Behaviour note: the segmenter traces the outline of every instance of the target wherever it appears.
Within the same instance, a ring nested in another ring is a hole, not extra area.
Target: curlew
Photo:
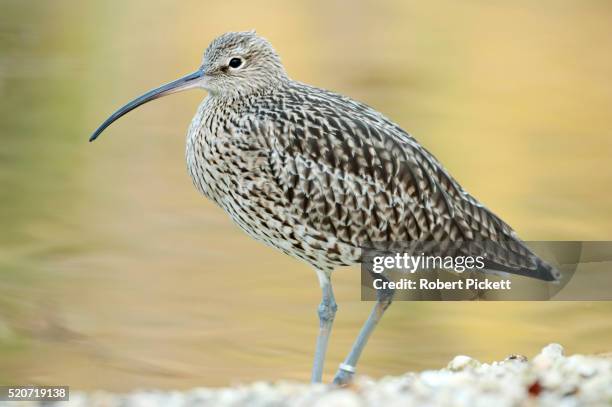
[[[312,382],[321,382],[327,345],[337,308],[331,284],[332,271],[337,267],[360,263],[363,246],[369,242],[406,241],[470,241],[487,240],[494,243],[495,265],[504,270],[545,280],[557,280],[558,272],[529,251],[509,226],[470,195],[453,179],[435,157],[399,126],[369,106],[341,95],[292,80],[287,74],[278,55],[267,40],[250,31],[226,33],[214,39],[205,51],[202,63],[197,71],[146,93],[117,110],[89,137],[92,142],[113,122],[140,105],[169,94],[193,88],[201,88],[208,92],[191,123],[186,139],[186,158],[188,171],[196,188],[223,209],[248,235],[312,266],[316,271],[322,292],[322,300],[318,308],[320,324],[312,371]],[[346,384],[352,379],[359,358],[371,334],[392,300],[393,292],[380,290],[373,309],[334,378],[336,384]]]

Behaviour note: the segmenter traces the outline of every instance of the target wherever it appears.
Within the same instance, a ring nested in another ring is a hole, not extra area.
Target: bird
[[[186,136],[186,159],[188,172],[197,190],[224,210],[241,229],[253,238],[311,266],[316,271],[322,295],[318,308],[319,326],[311,375],[312,382],[322,382],[326,350],[337,309],[331,278],[335,268],[362,263],[364,247],[370,242],[408,241],[490,242],[488,262],[491,269],[552,281],[559,280],[559,272],[532,252],[511,227],[462,188],[437,159],[411,135],[385,116],[368,105],[345,96],[291,79],[270,42],[253,31],[227,32],[215,38],[206,49],[200,66],[195,72],[147,92],[118,109],[95,130],[89,141],[95,141],[107,127],[127,113],[148,102],[176,92],[197,88],[207,92],[192,121]],[[373,307],[347,356],[337,369],[332,383],[344,386],[353,380],[358,360],[370,336],[393,300],[393,291],[379,290]]]

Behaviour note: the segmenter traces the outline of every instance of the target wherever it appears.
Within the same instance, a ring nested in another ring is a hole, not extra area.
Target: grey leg
[[[390,290],[377,290],[377,301],[367,320],[363,326],[349,354],[339,368],[333,380],[334,384],[343,385],[350,383],[355,372],[356,365],[361,354],[369,338],[386,310],[392,302],[394,291]]]
[[[325,358],[329,337],[337,308],[332,288],[330,276],[331,272],[329,271],[317,270],[317,273],[322,291],[322,300],[318,308],[318,312],[320,324],[320,328],[317,340],[313,366],[311,379],[313,383],[317,382],[321,382]]]

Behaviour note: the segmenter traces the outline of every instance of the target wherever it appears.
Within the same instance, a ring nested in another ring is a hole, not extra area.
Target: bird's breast
[[[195,186],[202,194],[211,199],[227,210],[227,203],[236,199],[236,194],[243,194],[245,189],[252,188],[254,183],[266,181],[259,176],[262,158],[256,150],[249,150],[249,141],[236,124],[238,120],[225,110],[208,106],[205,101],[198,111],[191,124],[187,137],[186,154],[187,168]]]
[[[219,204],[222,196],[224,178],[221,173],[223,169],[222,159],[214,147],[214,135],[212,132],[212,122],[213,118],[205,100],[199,108],[191,123],[187,134],[186,147],[186,160],[188,172],[194,185],[200,193]]]

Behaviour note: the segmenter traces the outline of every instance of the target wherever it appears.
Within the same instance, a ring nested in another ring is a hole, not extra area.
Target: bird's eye
[[[239,58],[232,58],[229,62],[229,67],[233,68],[237,68],[241,66],[242,62],[243,61]]]

